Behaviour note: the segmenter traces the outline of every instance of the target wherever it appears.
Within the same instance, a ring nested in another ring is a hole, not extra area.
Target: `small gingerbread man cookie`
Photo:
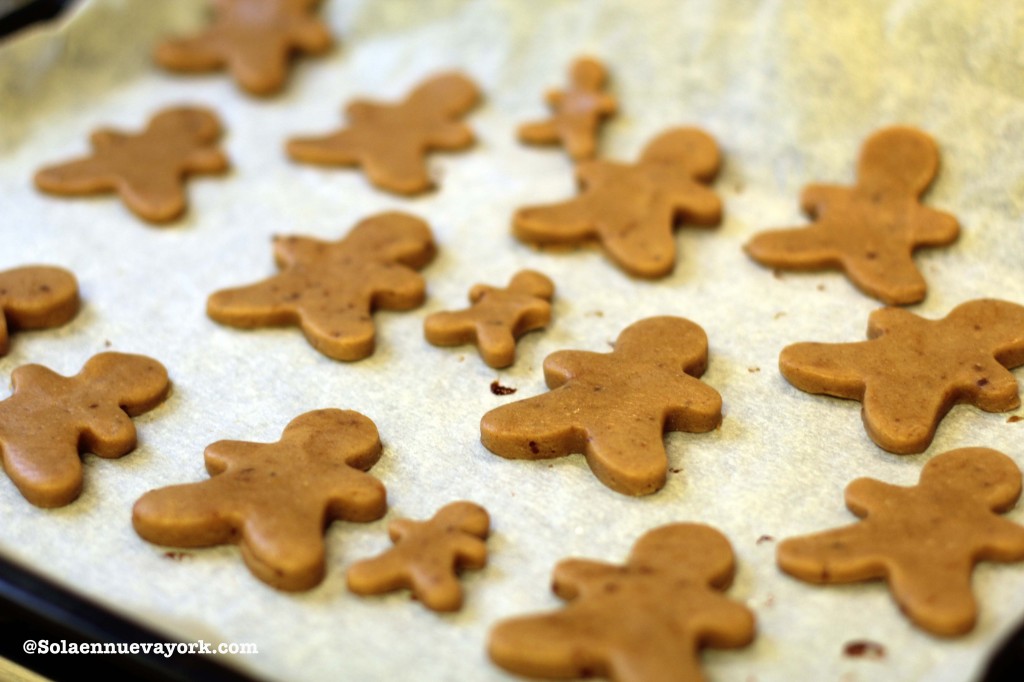
[[[458,611],[463,604],[463,591],[456,575],[461,568],[480,569],[486,565],[487,553],[485,541],[489,533],[490,520],[486,510],[472,502],[454,502],[442,508],[428,521],[420,522],[404,519],[393,521],[387,529],[395,546],[378,557],[360,561],[352,565],[347,574],[348,587],[352,592],[362,595],[375,595],[406,588],[411,589],[415,598],[434,611]]]
[[[156,62],[166,69],[182,72],[206,72],[227,68],[239,85],[252,94],[266,95],[279,91],[286,81],[288,63],[292,53],[299,52],[316,55],[324,53],[332,46],[332,38],[325,24],[311,15],[321,0],[215,0],[215,17],[211,26],[195,36],[166,41],[158,46],[154,54]]]
[[[288,423],[280,440],[271,444],[221,440],[207,447],[205,454],[206,467],[212,477],[206,481],[169,487],[147,492],[134,506],[132,519],[135,530],[143,539],[156,544],[184,547],[202,547],[238,542],[247,566],[260,580],[288,592],[310,589],[322,581],[325,571],[324,527],[332,520],[368,522],[381,518],[386,510],[386,488],[367,472],[379,459],[383,450],[374,422],[354,411],[324,409],[303,414]]]
[[[706,184],[718,174],[720,155],[715,141],[705,133],[693,128],[676,128],[661,134],[648,144],[637,163],[629,164],[606,161],[587,161],[577,165],[576,176],[582,192],[577,198],[558,204],[521,208],[513,217],[513,234],[522,241],[536,245],[575,244],[597,240],[616,264],[629,274],[647,279],[667,276],[675,267],[676,251],[673,231],[680,222],[700,226],[715,226],[721,221],[722,201]]]
[[[524,269],[514,275],[508,287],[504,289],[478,284],[471,289],[469,296],[472,305],[469,309],[453,312],[445,311],[429,315],[424,322],[425,337],[432,344],[439,346],[452,346],[475,342],[484,361],[492,368],[503,368],[514,364],[517,339],[528,332],[546,327],[551,317],[551,300],[554,294],[554,286],[550,279],[541,273]]]
[[[154,223],[167,222],[181,215],[185,210],[184,177],[196,173],[220,173],[228,168],[227,157],[214,145],[221,134],[221,126],[215,114],[209,110],[192,107],[166,109],[154,116],[141,134],[133,134],[102,128],[91,135],[91,143],[94,149],[92,156],[41,169],[35,176],[35,184],[40,190],[52,194],[78,196],[117,191],[129,209],[141,218]]]
[[[629,326],[620,335],[611,354],[576,351],[560,351],[546,357],[544,364],[545,380],[551,392],[505,405],[486,413],[481,421],[481,441],[491,452],[510,459],[545,459],[583,452],[592,471],[609,488],[628,495],[645,495],[659,490],[666,481],[668,461],[663,439],[666,431],[706,432],[720,425],[722,400],[718,392],[698,379],[707,367],[707,336],[697,324],[685,319],[667,316],[644,319]]]
[[[863,521],[842,528],[783,541],[776,550],[779,568],[804,581],[833,585],[885,578],[900,609],[917,625],[934,634],[944,636],[963,635],[974,627],[978,609],[970,586],[973,567],[980,560],[1007,562],[1024,560],[1024,527],[997,515],[1013,507],[1021,493],[1021,474],[1016,464],[1004,454],[987,448],[964,448],[935,456],[924,466],[918,486],[900,487],[869,478],[856,479],[845,489],[846,506]]]
[[[866,294],[890,305],[912,304],[923,300],[928,286],[912,260],[913,251],[919,247],[948,245],[958,238],[959,226],[955,216],[924,207],[919,200],[936,175],[939,164],[938,150],[933,140],[921,131],[904,127],[891,127],[877,132],[865,142],[859,163],[857,184],[851,188],[811,184],[804,190],[801,202],[803,210],[815,221],[805,228],[768,231],[755,236],[745,247],[748,254],[759,263],[776,268],[801,270],[842,269],[853,284]]]
[[[698,682],[703,679],[697,654],[701,647],[738,648],[748,645],[755,637],[755,619],[749,608],[720,594],[731,585],[735,571],[735,558],[729,542],[719,531],[702,524],[678,523],[651,530],[638,540],[624,566],[579,559],[564,560],[556,566],[553,576],[553,592],[570,603],[561,611],[500,621],[491,632],[487,649],[492,660],[506,670],[527,676],[551,678],[604,677],[617,682]]]
[[[592,158],[595,154],[598,128],[605,119],[615,113],[617,106],[615,98],[604,92],[608,72],[602,63],[593,58],[583,57],[573,62],[570,72],[570,84],[568,90],[552,90],[546,96],[547,102],[553,113],[551,117],[545,120],[523,124],[518,131],[518,138],[525,143],[539,145],[561,144],[575,161]]]
[[[406,195],[419,194],[435,186],[426,166],[426,153],[432,150],[460,150],[470,147],[474,141],[473,132],[459,120],[476,105],[480,95],[476,85],[464,75],[457,73],[445,73],[431,78],[415,88],[407,98],[396,105],[365,100],[354,100],[345,110],[350,125],[335,133],[322,137],[292,139],[287,145],[287,152],[292,159],[300,162],[325,165],[361,166],[372,183],[385,190]]]
[[[77,376],[64,377],[40,365],[23,365],[12,372],[13,395],[0,403],[0,450],[4,470],[24,497],[34,505],[48,508],[64,506],[74,501],[82,491],[83,476],[80,452],[89,452],[104,458],[118,458],[135,449],[137,438],[135,428],[130,418],[151,410],[163,401],[170,387],[166,370],[158,361],[140,355],[106,352],[92,357]]]
[[[1011,411],[1020,405],[1017,381],[1008,368],[1024,365],[1024,306],[998,300],[984,299],[963,303],[941,320],[927,320],[901,308],[887,308],[875,311],[869,316],[868,341],[836,344],[802,343],[785,347],[779,357],[780,372],[791,384],[804,391],[863,401],[863,423],[873,442],[888,451],[899,454],[922,453],[930,444],[940,421],[955,404],[967,402],[989,412]]]
[[[28,330],[60,326],[74,317],[79,308],[79,297],[77,280],[69,271],[51,266],[24,266],[0,272],[0,356],[6,355],[9,347],[9,331],[20,329]]]
[[[255,284],[216,292],[208,299],[207,314],[217,322],[240,328],[289,325],[299,325],[312,346],[329,357],[346,361],[359,360],[372,354],[375,346],[375,329],[371,314],[377,309],[406,310],[420,306],[425,298],[425,282],[416,271],[431,261],[436,251],[430,228],[421,220],[405,213],[391,212],[376,215],[359,222],[344,239],[334,243],[301,236],[276,237],[274,241],[275,258],[282,273]]]

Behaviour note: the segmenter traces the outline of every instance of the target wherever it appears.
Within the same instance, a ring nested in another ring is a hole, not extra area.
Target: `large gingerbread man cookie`
[[[897,454],[920,453],[928,447],[942,418],[957,403],[970,403],[989,412],[1009,411],[1020,405],[1017,381],[1009,369],[1024,364],[1024,306],[998,300],[984,299],[963,303],[941,320],[927,320],[901,308],[886,308],[873,312],[869,318],[868,341],[852,343],[800,343],[786,347],[779,356],[780,371],[791,384],[804,391],[863,401],[863,423],[871,439],[882,448]]]
[[[707,432],[720,424],[722,400],[718,392],[698,379],[706,369],[708,347],[706,334],[698,325],[686,319],[665,316],[644,319],[629,326],[620,335],[611,354],[577,351],[560,351],[546,357],[544,364],[545,381],[552,391],[491,410],[481,419],[481,440],[488,449],[503,457],[517,459],[545,459],[583,452],[592,471],[607,486],[623,494],[644,495],[658,491],[666,481],[668,460],[662,435],[668,431]]]
[[[134,506],[132,519],[135,530],[148,542],[169,546],[200,547],[238,542],[248,568],[261,580],[279,589],[293,591],[310,589],[319,583],[325,574],[324,527],[333,520],[368,522],[382,517],[386,510],[386,488],[366,471],[378,461],[383,450],[374,422],[357,412],[325,409],[302,414],[287,425],[280,440],[271,444],[221,440],[207,447],[204,458],[211,478],[206,481],[163,488],[146,493]]]
[[[88,157],[41,169],[35,176],[35,184],[43,192],[60,195],[87,195],[116,191],[134,214],[148,221],[158,223],[173,220],[185,211],[184,179],[188,174],[224,172],[228,167],[228,159],[215,145],[221,134],[221,126],[214,112],[201,108],[181,107],[164,110],[153,117],[142,133],[134,134],[108,129],[97,130],[91,137],[93,153]]]
[[[425,337],[432,344],[439,346],[452,346],[475,342],[484,361],[492,368],[503,368],[514,364],[517,338],[528,332],[546,327],[551,317],[551,300],[554,294],[554,285],[547,276],[533,270],[524,270],[515,274],[507,288],[500,288],[479,284],[472,288],[469,295],[472,307],[458,311],[442,311],[429,315],[424,322]]]
[[[457,73],[445,73],[433,77],[416,87],[406,99],[396,105],[359,99],[352,102],[345,108],[349,126],[324,137],[296,138],[287,143],[287,154],[296,161],[324,165],[361,166],[372,183],[380,188],[400,194],[411,195],[425,192],[434,186],[426,165],[426,153],[432,150],[461,150],[473,145],[474,136],[470,128],[459,120],[476,105],[480,95],[476,85],[464,75]]]
[[[974,627],[978,610],[971,586],[972,567],[980,560],[1008,562],[1024,560],[1024,527],[997,515],[1013,507],[1021,493],[1021,474],[1016,464],[1004,454],[987,448],[963,448],[936,456],[925,465],[917,486],[901,487],[868,478],[856,479],[845,490],[846,505],[861,521],[851,526],[782,541],[777,550],[778,565],[786,572],[809,583],[838,584],[884,578],[901,610],[918,626],[938,636],[962,635]]]
[[[579,196],[563,203],[522,208],[513,217],[513,232],[521,241],[537,245],[566,245],[598,241],[612,260],[629,274],[647,279],[667,276],[674,269],[676,258],[674,230],[680,223],[701,226],[715,226],[721,221],[722,201],[706,184],[716,177],[720,163],[720,153],[714,140],[704,132],[691,128],[678,128],[662,133],[648,144],[637,163],[629,164],[607,161],[587,161],[577,165],[576,176],[582,191]]]
[[[215,0],[215,15],[211,26],[194,36],[169,40],[159,45],[155,52],[155,61],[166,69],[182,72],[204,72],[227,68],[238,84],[252,94],[265,95],[278,92],[286,81],[288,64],[292,53],[322,54],[332,46],[332,39],[326,25],[312,15],[320,0]]]
[[[57,507],[69,504],[79,496],[84,481],[80,453],[89,452],[104,458],[119,458],[134,449],[137,441],[136,430],[130,418],[150,410],[163,401],[169,389],[168,373],[159,362],[145,356],[108,352],[93,356],[76,376],[64,377],[40,365],[24,365],[12,372],[13,395],[0,403],[0,448],[4,470],[27,500],[39,507]]]
[[[547,678],[604,677],[617,682],[697,682],[704,679],[699,666],[699,648],[740,648],[750,643],[755,635],[755,620],[749,608],[720,594],[731,585],[736,567],[730,542],[717,530],[702,524],[679,523],[649,531],[638,540],[624,566],[579,559],[562,560],[554,569],[553,592],[569,603],[559,612],[521,617],[499,622],[490,633],[488,653],[499,666],[518,674]]]
[[[274,241],[275,258],[282,272],[257,284],[215,292],[207,301],[208,316],[221,323],[240,328],[299,325],[312,346],[330,358],[347,361],[359,360],[373,353],[376,337],[372,314],[376,309],[407,310],[421,305],[425,297],[425,282],[417,271],[431,261],[436,251],[432,234],[425,222],[407,214],[393,212],[379,214],[361,221],[341,241],[331,242],[300,236],[277,237]]]
[[[933,140],[921,131],[903,127],[891,127],[877,132],[865,142],[859,162],[857,184],[852,188],[812,184],[803,191],[801,207],[814,221],[811,226],[763,232],[755,237],[745,247],[748,254],[759,263],[776,268],[801,270],[842,269],[853,284],[867,294],[893,306],[920,302],[927,293],[926,282],[914,264],[912,254],[918,247],[948,245],[958,238],[959,227],[955,216],[924,207],[919,200],[936,175],[939,163],[938,150]]]
[[[485,509],[472,502],[460,501],[443,506],[430,520],[420,522],[407,519],[399,519],[389,524],[388,533],[395,545],[379,556],[357,562],[351,566],[347,574],[348,587],[352,592],[362,595],[382,594],[405,588],[411,589],[415,598],[434,611],[458,611],[463,604],[463,592],[457,574],[463,568],[480,569],[487,564],[487,548],[485,542],[490,530],[490,518]]]
[[[9,331],[20,329],[38,329],[59,326],[73,318],[79,309],[78,282],[71,273],[61,268],[50,266],[24,266],[0,272],[0,356],[6,355],[9,347]]]
[[[561,144],[574,160],[590,159],[595,155],[598,129],[603,120],[616,112],[617,104],[616,99],[604,91],[608,72],[602,63],[593,58],[583,57],[574,61],[570,70],[570,83],[568,89],[548,91],[546,100],[553,113],[549,119],[523,124],[518,130],[518,139],[529,144],[546,145]]]

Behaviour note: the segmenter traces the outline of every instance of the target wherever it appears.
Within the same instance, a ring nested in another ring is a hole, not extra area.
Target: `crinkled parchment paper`
[[[775,275],[746,258],[740,246],[760,228],[803,224],[797,196],[807,182],[851,183],[860,143],[877,128],[901,122],[927,130],[941,145],[943,168],[925,203],[960,217],[963,237],[950,248],[921,251],[916,259],[929,281],[929,297],[912,311],[938,318],[963,301],[988,296],[1024,303],[1021,207],[1024,191],[1024,12],[1019,3],[927,0],[837,2],[729,1],[560,2],[327,0],[322,11],[339,40],[330,56],[300,60],[283,95],[269,99],[248,98],[223,74],[187,78],[158,71],[148,58],[155,40],[201,26],[205,4],[197,0],[97,0],[80,4],[63,22],[0,42],[0,269],[36,262],[64,265],[80,278],[85,308],[63,329],[17,334],[0,374],[34,361],[68,375],[105,348],[149,354],[167,365],[175,386],[168,402],[138,419],[140,447],[116,462],[85,456],[85,490],[78,502],[59,510],[36,510],[0,476],[0,549],[72,588],[180,638],[257,643],[260,653],[234,662],[263,677],[293,680],[507,680],[484,654],[488,628],[499,618],[558,606],[547,585],[554,562],[571,555],[620,562],[640,533],[664,523],[687,520],[710,523],[730,537],[740,568],[729,594],[757,611],[758,638],[744,651],[706,651],[703,664],[712,680],[965,680],[978,675],[988,655],[1024,612],[1024,565],[983,564],[973,575],[982,615],[973,633],[941,641],[910,626],[881,583],[816,588],[778,571],[771,540],[852,522],[841,500],[844,486],[860,475],[911,485],[929,457],[963,445],[997,447],[1024,466],[1024,425],[964,405],[951,411],[926,454],[900,457],[880,451],[863,433],[858,403],[804,394],[787,385],[776,369],[778,353],[789,342],[862,340],[868,314],[878,306],[836,273]],[[179,562],[134,535],[129,512],[138,495],[157,486],[205,479],[202,449],[219,438],[273,441],[292,417],[323,406],[360,410],[376,423],[387,447],[374,472],[388,487],[390,510],[386,519],[367,525],[336,523],[327,532],[329,571],[323,585],[303,595],[278,593],[251,577],[234,546],[195,551]],[[685,316],[703,326],[711,341],[706,381],[724,395],[724,425],[711,434],[670,434],[666,440],[673,471],[663,491],[637,500],[601,486],[578,456],[547,462],[506,461],[487,452],[479,442],[478,420],[487,409],[543,391],[543,357],[563,348],[603,351],[627,324],[658,313]],[[622,112],[604,131],[601,148],[606,157],[632,160],[650,137],[670,126],[697,125],[715,135],[726,164],[715,186],[726,202],[726,219],[717,230],[680,230],[678,267],[657,282],[634,281],[609,264],[597,249],[545,254],[514,241],[508,228],[516,207],[566,198],[574,192],[571,164],[559,151],[523,147],[513,138],[516,124],[543,115],[542,92],[564,83],[568,62],[586,52],[608,63]],[[339,238],[364,216],[394,208],[426,218],[441,250],[426,272],[430,299],[419,311],[378,314],[379,348],[369,360],[345,365],[317,354],[295,329],[240,331],[216,325],[204,313],[206,296],[220,288],[254,281],[274,272],[269,239],[278,232]],[[432,156],[441,190],[412,200],[377,192],[358,172],[293,164],[283,154],[285,138],[336,128],[344,103],[356,96],[396,99],[430,73],[461,68],[479,83],[487,99],[469,118],[480,143],[467,153]],[[103,125],[138,130],[155,110],[181,102],[213,107],[225,122],[232,173],[190,181],[188,216],[163,229],[140,223],[114,198],[65,199],[39,195],[31,185],[35,168],[86,152],[88,132]],[[397,515],[423,518],[457,498],[478,501],[492,512],[491,563],[466,577],[467,604],[459,614],[438,616],[401,594],[365,600],[345,591],[346,566],[389,546],[385,524]],[[422,341],[422,318],[432,311],[461,307],[472,283],[503,284],[523,266],[545,271],[558,286],[551,329],[524,338],[514,368],[491,371],[471,348],[439,349]],[[881,661],[843,657],[846,641],[875,640],[887,650]],[[495,397],[488,388],[495,378],[518,393]]]

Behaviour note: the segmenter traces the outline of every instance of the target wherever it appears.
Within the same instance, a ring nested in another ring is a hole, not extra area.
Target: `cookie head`
[[[139,355],[109,352],[96,355],[88,361],[83,369],[83,373],[94,378],[93,383],[118,388],[119,405],[127,414],[134,416],[150,410],[165,399],[168,393],[170,386],[167,370],[161,363],[148,357]]]
[[[621,333],[615,344],[615,351],[638,361],[654,363],[662,367],[677,367],[682,366],[687,373],[698,377],[705,370],[708,350],[707,335],[700,326],[686,319],[672,316],[660,316],[646,319],[632,325]]]
[[[30,329],[57,325],[66,322],[77,312],[79,303],[77,280],[71,273],[61,268],[46,266],[25,266],[0,273],[0,317],[5,316],[9,325],[14,328]]]
[[[865,191],[917,197],[921,195],[935,177],[939,166],[939,154],[937,146],[929,136],[915,129],[903,127],[891,127],[876,132],[864,143],[858,165],[858,183]]]
[[[571,82],[577,89],[594,91],[602,89],[607,81],[607,71],[601,63],[593,59],[587,58],[580,58],[575,61],[571,67],[570,76]]]
[[[223,131],[221,124],[215,115],[209,110],[193,107],[179,107],[161,111],[152,118],[148,128],[156,134],[171,135],[183,134],[191,138],[198,143],[211,143],[218,139]]]
[[[719,532],[709,526],[687,523],[678,523],[657,528],[647,533],[636,542],[630,556],[630,564],[637,567],[648,567],[657,572],[678,574],[680,567],[685,567],[685,574],[689,579],[723,588],[731,583],[735,566],[733,550],[727,539]]]
[[[473,108],[479,100],[479,91],[475,84],[465,76],[459,73],[445,73],[428,80],[414,90],[407,101],[410,108],[424,113],[433,118],[446,119],[460,116]]]
[[[354,250],[362,250],[377,257],[400,262],[411,267],[422,267],[432,259],[435,252],[434,240],[431,231],[425,222],[411,215],[397,212],[390,212],[377,215],[363,221],[353,229],[347,239]]]
[[[951,494],[977,500],[992,510],[1004,511],[1013,507],[1021,493],[1022,479],[1020,470],[1011,458],[998,451],[986,448],[964,448],[946,453],[929,461],[922,470],[920,482],[924,485],[951,489]]]
[[[714,139],[706,133],[696,128],[678,128],[669,130],[653,139],[645,148],[641,157],[641,162],[646,165],[664,165],[684,170],[688,176],[707,181],[712,179],[717,175],[721,162],[720,151]]]

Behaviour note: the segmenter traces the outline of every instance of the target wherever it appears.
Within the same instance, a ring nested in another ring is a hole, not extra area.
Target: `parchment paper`
[[[711,680],[965,680],[978,675],[989,654],[1024,612],[1024,565],[981,564],[973,576],[982,614],[973,633],[944,641],[911,627],[880,583],[828,588],[806,585],[779,573],[773,540],[853,522],[841,499],[844,486],[860,475],[911,485],[928,459],[951,448],[979,445],[1001,449],[1024,466],[1023,424],[964,405],[951,411],[926,454],[900,457],[882,452],[865,436],[857,403],[799,393],[777,373],[777,353],[790,342],[863,340],[868,314],[879,306],[837,273],[775,275],[746,258],[740,246],[761,228],[803,224],[797,196],[808,182],[851,183],[861,142],[877,128],[900,122],[927,130],[941,145],[943,168],[925,203],[959,216],[963,237],[952,247],[918,252],[930,295],[911,310],[936,319],[963,301],[990,296],[1023,303],[1021,205],[1024,198],[1024,8],[1015,2],[710,0],[621,2],[394,1],[329,0],[322,9],[340,44],[325,58],[300,60],[283,95],[269,99],[248,98],[223,74],[187,78],[161,72],[149,62],[155,40],[203,25],[204,2],[99,0],[79,4],[63,23],[30,31],[0,44],[0,269],[36,262],[67,266],[80,280],[85,308],[64,328],[15,335],[0,375],[32,361],[71,375],[92,355],[107,349],[149,354],[168,366],[175,389],[166,404],[137,419],[140,447],[119,461],[85,456],[85,491],[77,502],[60,510],[36,510],[0,476],[1,550],[71,587],[180,638],[257,643],[260,653],[234,662],[270,680],[509,680],[485,655],[486,632],[499,618],[558,607],[548,588],[552,566],[567,555],[621,562],[642,532],[670,521],[701,521],[726,533],[740,566],[729,595],[756,611],[759,637],[744,651],[706,651],[703,664]],[[387,449],[373,472],[389,489],[388,517],[370,525],[334,523],[327,532],[329,571],[322,586],[301,595],[278,593],[249,575],[235,547],[193,551],[177,562],[136,536],[130,525],[131,504],[149,488],[206,478],[201,451],[216,439],[276,440],[289,419],[324,406],[359,410],[376,422]],[[547,462],[506,462],[480,445],[478,421],[487,409],[544,391],[540,366],[547,353],[567,348],[601,351],[631,322],[656,314],[678,314],[702,325],[710,337],[710,366],[703,379],[723,394],[725,422],[711,434],[670,434],[666,440],[673,473],[662,492],[638,500],[600,485],[579,456]],[[571,165],[562,152],[523,147],[513,138],[516,124],[544,115],[543,91],[564,84],[569,61],[586,52],[608,63],[622,112],[603,132],[602,155],[632,161],[649,138],[670,126],[698,125],[716,136],[726,161],[715,187],[725,200],[726,218],[717,230],[680,230],[678,268],[657,282],[631,280],[593,249],[547,254],[520,244],[509,233],[516,207],[564,199],[575,192]],[[273,274],[270,237],[282,232],[338,239],[363,217],[393,208],[426,218],[436,234],[440,255],[426,270],[429,302],[414,312],[377,314],[379,349],[366,361],[346,365],[320,356],[295,329],[242,331],[216,325],[203,313],[209,293]],[[469,153],[433,155],[440,191],[407,200],[377,191],[358,172],[293,164],[282,152],[285,138],[335,129],[344,103],[357,96],[397,99],[427,75],[459,67],[480,83],[486,102],[468,118],[480,141]],[[165,229],[142,224],[114,198],[64,199],[37,194],[30,180],[37,167],[86,153],[88,132],[103,125],[138,131],[156,110],[179,102],[211,106],[224,120],[232,173],[189,182],[189,215]],[[456,499],[472,499],[491,510],[490,566],[466,575],[467,606],[457,615],[437,616],[402,594],[358,599],[344,589],[347,565],[389,547],[385,524],[397,516],[423,518]],[[472,283],[503,284],[523,266],[545,271],[557,284],[554,324],[523,339],[513,369],[487,369],[472,348],[440,349],[422,340],[423,318],[432,311],[462,307]],[[887,652],[881,661],[844,657],[843,644],[858,638],[879,642]],[[519,391],[500,398],[488,389],[494,379]],[[1020,506],[1007,516],[1024,523]]]

